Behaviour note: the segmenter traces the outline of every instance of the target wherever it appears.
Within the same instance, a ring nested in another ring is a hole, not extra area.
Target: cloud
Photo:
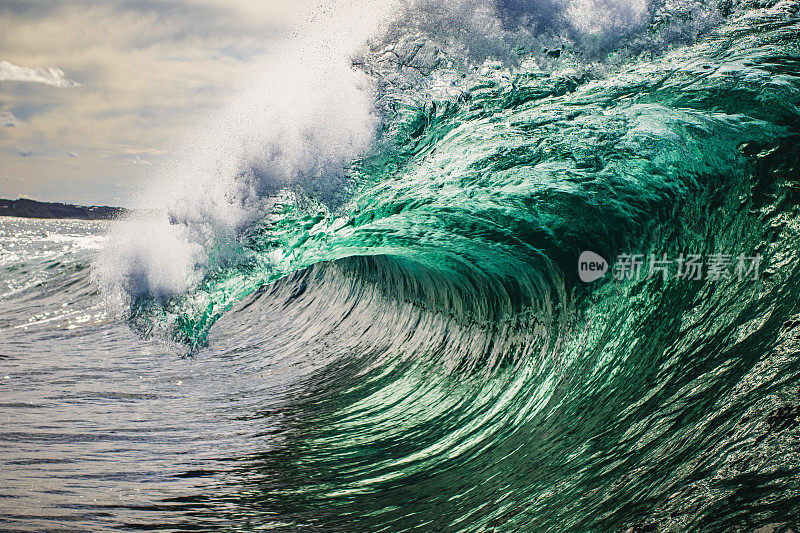
[[[15,148],[15,153],[19,156],[25,158],[34,156],[36,153],[33,149],[29,148],[17,148],[16,150]]]
[[[11,112],[5,111],[0,111],[0,127],[14,127],[19,125],[19,120]]]
[[[255,58],[281,45],[280,38],[295,29],[297,13],[320,0],[139,0],[39,2],[27,0],[0,0],[0,176],[20,180],[0,183],[0,198],[26,192],[53,200],[103,204],[130,192],[115,185],[119,181],[131,186],[150,180],[154,167],[159,167],[189,138],[223,108],[240,85],[248,85],[255,72]],[[13,113],[18,127],[1,127],[8,117],[2,111]],[[80,90],[60,90],[55,87],[73,86],[80,81]],[[53,65],[59,69],[36,69]]]
[[[76,82],[65,77],[65,73],[60,69],[56,67],[50,67],[46,69],[40,68],[36,69],[18,66],[6,61],[0,61],[0,81],[11,81],[41,83],[57,87],[75,87],[81,85]]]

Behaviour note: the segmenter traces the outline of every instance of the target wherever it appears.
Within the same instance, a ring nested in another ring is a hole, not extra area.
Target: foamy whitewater
[[[799,202],[800,148],[800,3],[793,1],[560,0],[472,2],[407,0],[376,4],[357,1],[320,6],[304,14],[284,39],[270,44],[226,107],[178,147],[134,203],[156,208],[112,223],[0,219],[0,480],[0,530],[71,530],[486,531],[795,531],[800,502]],[[587,250],[608,261],[633,253],[645,258],[726,257],[733,262],[724,276],[605,276],[591,284],[580,280],[579,257]],[[759,270],[737,276],[735,258],[757,258]]]

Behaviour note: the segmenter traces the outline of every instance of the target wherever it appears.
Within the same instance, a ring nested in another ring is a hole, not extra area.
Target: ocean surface
[[[378,24],[381,30],[354,48],[293,37],[262,65],[265,73],[161,178],[164,209],[110,222],[0,219],[0,531],[168,530],[172,531],[759,532],[797,531],[800,502],[800,8],[799,2],[597,2],[494,2],[482,11],[455,1],[446,9],[422,1]],[[588,250],[608,262],[606,275],[593,282],[581,281],[579,256]],[[685,272],[690,256],[704,269],[695,276]],[[642,271],[623,268],[630,257],[640,257]]]

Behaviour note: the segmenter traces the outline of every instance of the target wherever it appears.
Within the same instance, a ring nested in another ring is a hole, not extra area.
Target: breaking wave
[[[291,481],[257,480],[262,497],[297,525],[337,530],[604,531],[631,527],[717,531],[788,521],[800,503],[796,453],[797,402],[798,186],[800,147],[800,19],[797,2],[706,3],[590,0],[532,2],[421,2],[318,8],[291,38],[262,59],[249,86],[173,164],[154,191],[165,211],[121,222],[92,270],[105,295],[142,335],[163,338],[189,353],[209,347],[294,368],[303,430],[297,432]],[[763,256],[763,270],[758,280],[649,278],[583,284],[577,277],[578,255],[587,249],[610,259],[627,252],[674,256],[688,253]]]

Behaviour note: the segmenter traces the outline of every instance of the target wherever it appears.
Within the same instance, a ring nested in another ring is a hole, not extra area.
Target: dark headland
[[[102,206],[84,206],[61,203],[41,202],[27,199],[9,200],[0,198],[0,216],[7,216],[29,218],[52,219],[108,220],[119,218],[126,212],[125,208]]]

